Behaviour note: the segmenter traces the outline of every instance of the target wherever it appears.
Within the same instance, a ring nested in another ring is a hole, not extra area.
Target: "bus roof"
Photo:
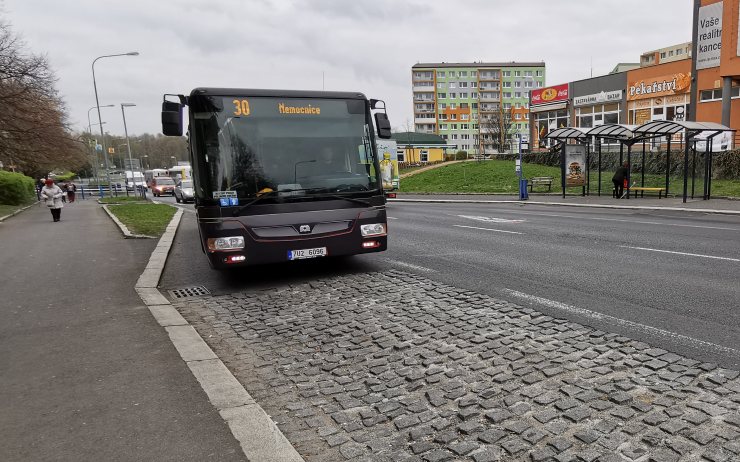
[[[192,91],[190,96],[242,96],[265,97],[301,98],[352,99],[358,99],[367,100],[367,98],[363,93],[355,92],[313,91],[268,89],[220,88],[200,87]]]

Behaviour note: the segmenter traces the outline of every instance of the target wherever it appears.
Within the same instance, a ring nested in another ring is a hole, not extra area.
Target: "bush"
[[[31,202],[36,198],[35,185],[34,179],[21,174],[4,171],[0,171],[0,204],[13,205],[22,205]]]

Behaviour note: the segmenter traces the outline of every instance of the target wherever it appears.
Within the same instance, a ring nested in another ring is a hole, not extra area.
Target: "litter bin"
[[[527,200],[528,198],[528,190],[527,192],[528,180],[525,178],[521,178],[519,181],[519,200]]]

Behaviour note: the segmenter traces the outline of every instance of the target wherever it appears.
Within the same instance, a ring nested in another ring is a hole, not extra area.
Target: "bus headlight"
[[[207,244],[209,251],[223,251],[243,249],[245,245],[244,237],[240,236],[231,236],[227,237],[210,238],[207,240]]]
[[[375,223],[373,224],[362,224],[360,228],[362,236],[365,237],[382,235],[386,234],[386,225],[383,223]]]

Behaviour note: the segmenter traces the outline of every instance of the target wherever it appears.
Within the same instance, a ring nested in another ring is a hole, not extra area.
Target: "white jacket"
[[[63,192],[60,187],[53,183],[52,186],[44,186],[41,191],[41,197],[48,205],[49,201],[53,201],[53,206],[49,207],[57,209],[63,208],[63,204],[62,200]]]

